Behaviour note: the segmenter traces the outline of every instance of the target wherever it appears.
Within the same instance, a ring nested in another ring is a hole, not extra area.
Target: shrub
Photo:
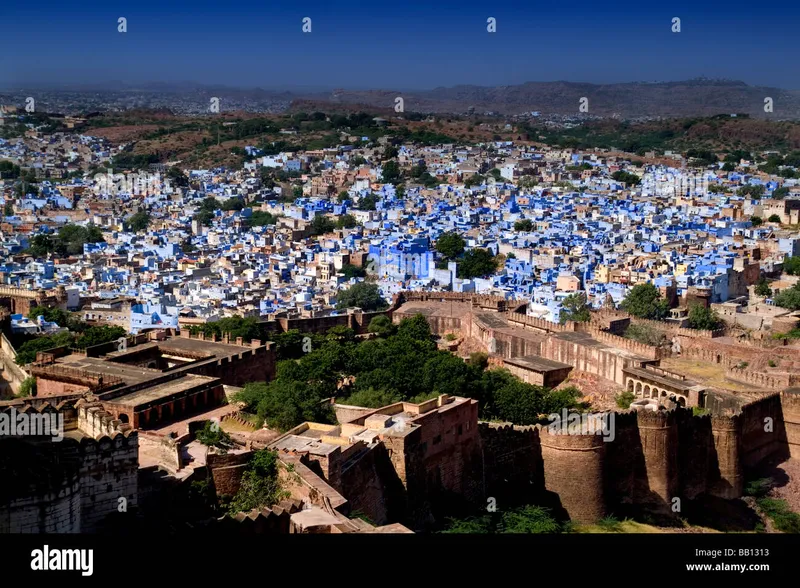
[[[666,341],[666,337],[663,332],[648,325],[630,324],[623,335],[626,338],[631,339],[644,344],[652,346],[658,346]]]
[[[276,452],[267,449],[263,449],[254,453],[246,471],[244,472],[240,489],[231,502],[229,508],[229,513],[234,514],[240,512],[246,512],[257,508],[270,507],[282,499],[289,496],[289,493],[283,490],[280,482],[278,457]]]
[[[623,391],[615,396],[616,405],[622,409],[628,409],[633,401],[635,400],[635,394],[631,391]]]
[[[36,377],[27,377],[21,384],[19,390],[19,396],[23,397],[36,396]]]
[[[234,447],[234,443],[229,435],[221,429],[219,423],[211,421],[207,421],[202,429],[196,433],[196,437],[197,441],[206,446],[212,448],[216,448],[220,453],[225,454],[230,449]]]

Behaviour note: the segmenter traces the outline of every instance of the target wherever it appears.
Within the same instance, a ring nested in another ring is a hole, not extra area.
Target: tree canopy
[[[621,308],[630,314],[639,318],[657,320],[662,320],[669,314],[669,303],[661,295],[657,287],[649,282],[635,285],[630,291],[620,305]]]
[[[585,293],[578,293],[567,296],[562,302],[562,307],[558,317],[561,325],[568,321],[579,322],[588,322],[591,317]]]
[[[366,312],[382,310],[388,307],[389,305],[380,293],[378,286],[376,284],[365,282],[360,282],[339,293],[337,297],[337,309],[345,309],[351,307],[357,307]]]
[[[458,278],[467,279],[484,276],[492,274],[496,271],[498,262],[488,249],[476,248],[467,251],[464,255],[458,267]]]
[[[460,256],[463,252],[466,244],[463,238],[457,233],[451,232],[441,234],[436,241],[435,248],[441,254],[448,260],[452,260]]]
[[[420,402],[444,393],[478,399],[481,418],[523,424],[539,422],[542,416],[557,412],[564,408],[581,408],[580,394],[574,387],[556,391],[524,383],[506,370],[488,369],[487,357],[477,355],[466,362],[451,353],[438,349],[425,317],[419,315],[402,319],[399,325],[392,325],[386,316],[375,317],[368,330],[379,334],[378,338],[358,341],[351,330],[343,327],[330,330],[326,336],[290,331],[275,337],[279,361],[274,381],[247,384],[235,398],[245,403],[247,411],[254,413],[270,427],[285,431],[305,421],[334,422],[331,406],[324,400],[335,396],[340,403],[360,406],[377,407],[400,401]],[[342,390],[337,386],[348,379],[354,380]]]

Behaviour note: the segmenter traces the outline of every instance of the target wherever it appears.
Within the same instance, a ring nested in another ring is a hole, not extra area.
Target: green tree
[[[381,172],[381,175],[383,183],[395,184],[399,183],[402,178],[402,173],[397,162],[393,160],[391,160],[383,164]]]
[[[349,280],[355,277],[362,277],[362,278],[366,276],[366,271],[364,268],[360,267],[350,264],[344,264],[339,272],[344,275],[347,280]]]
[[[378,198],[376,194],[371,193],[361,197],[360,197],[356,206],[358,210],[369,211],[375,211],[377,207]]]
[[[625,410],[629,409],[631,404],[635,399],[635,394],[631,391],[625,391],[620,393],[615,396],[615,401],[618,408]]]
[[[37,382],[35,377],[31,376],[32,377],[25,378],[20,385],[18,396],[23,397],[36,396]]]
[[[227,198],[220,206],[221,210],[226,211],[241,211],[245,206],[245,202],[241,197]]]
[[[360,282],[339,293],[337,299],[337,309],[343,309],[353,307],[358,307],[367,312],[386,309],[389,305],[383,298],[377,285],[366,282]]]
[[[188,178],[181,169],[174,166],[171,166],[166,173],[167,179],[170,183],[175,185],[177,187],[189,187],[189,180]]]
[[[736,193],[737,195],[742,196],[749,196],[754,199],[760,199],[764,194],[766,188],[762,185],[753,185],[749,184],[739,188]]]
[[[765,278],[761,278],[754,288],[754,293],[759,296],[766,297],[772,297],[772,290],[769,286]]]
[[[690,306],[688,317],[688,324],[690,328],[701,330],[714,330],[720,327],[721,321],[717,313],[709,308],[699,304],[694,304]]]
[[[760,217],[756,216],[752,216],[750,220],[752,226],[757,227],[763,224],[763,219]]]
[[[789,193],[789,188],[784,186],[775,189],[773,192],[771,197],[774,199],[782,199],[786,197]]]
[[[776,214],[772,214],[768,219],[768,222],[775,223],[781,223],[781,217]]]
[[[784,259],[783,266],[783,270],[785,274],[792,275],[800,275],[800,256],[788,256]]]
[[[663,332],[648,325],[637,324],[633,323],[628,326],[623,336],[626,338],[651,346],[660,346],[666,341],[666,337]]]
[[[464,279],[486,276],[495,272],[498,264],[496,259],[492,255],[489,250],[480,248],[474,248],[466,252],[458,268],[458,277]]]
[[[641,184],[641,178],[635,174],[620,170],[613,173],[612,176],[613,179],[629,186],[633,186]]]
[[[389,337],[395,334],[397,330],[391,319],[385,315],[380,315],[372,318],[367,329],[369,333],[375,333],[379,336],[384,338]]]
[[[462,519],[451,518],[447,520],[447,528],[440,532],[450,534],[555,534],[565,532],[566,528],[553,517],[549,509],[532,505],[527,505],[474,517],[469,517]]]
[[[533,230],[533,222],[529,219],[523,219],[515,222],[514,226],[514,230],[520,232],[529,232]]]
[[[357,219],[352,215],[346,214],[339,217],[336,222],[336,228],[344,228],[348,229],[356,227],[358,223]]]
[[[335,224],[330,218],[324,215],[316,215],[311,223],[311,234],[316,236],[331,232],[335,229]]]
[[[591,317],[585,293],[578,293],[567,296],[562,302],[562,307],[559,316],[560,323],[564,325],[567,321],[580,322],[588,322]]]
[[[277,223],[278,217],[270,213],[258,210],[254,210],[247,220],[248,225],[252,227],[274,225]]]
[[[463,253],[466,243],[464,239],[457,233],[453,232],[448,232],[440,235],[435,244],[436,251],[443,255],[446,259],[451,260],[455,259]]]
[[[74,336],[68,332],[63,332],[55,335],[43,336],[26,341],[17,348],[17,355],[14,362],[19,365],[23,366],[35,361],[37,352],[63,346],[68,346],[72,344]]]
[[[55,252],[55,241],[51,236],[43,234],[36,234],[30,240],[28,250],[30,254],[38,258],[45,257],[50,253]]]
[[[782,308],[785,308],[791,310],[800,310],[800,288],[796,285],[792,287],[785,289],[780,292],[773,298],[774,304]]]
[[[230,436],[224,431],[220,427],[219,423],[210,421],[206,421],[204,428],[196,432],[196,438],[198,442],[208,447],[217,449],[221,454],[225,454],[235,446]]]
[[[379,390],[372,388],[355,391],[348,397],[337,402],[347,405],[358,406],[368,408],[379,408],[399,402],[403,400],[402,396],[398,393]]]
[[[229,513],[234,514],[272,506],[281,500],[288,497],[289,493],[282,488],[279,473],[279,463],[277,453],[268,449],[262,449],[255,452],[242,477],[240,489],[229,505]]]
[[[75,341],[75,347],[81,349],[110,342],[121,338],[127,335],[127,331],[123,327],[115,326],[104,326],[93,326],[86,329]]]
[[[659,290],[652,283],[643,283],[636,285],[630,290],[620,306],[623,310],[636,317],[645,319],[660,320],[666,317],[669,311],[669,303],[661,297]]]
[[[149,213],[145,211],[140,211],[130,217],[128,223],[130,230],[135,233],[146,231],[150,224],[151,220]]]

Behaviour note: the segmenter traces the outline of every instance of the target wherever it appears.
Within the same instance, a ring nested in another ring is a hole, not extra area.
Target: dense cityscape
[[[292,551],[313,557],[302,535],[320,535],[323,550],[336,545],[332,535],[369,536],[356,563],[398,541],[415,540],[417,557],[453,546],[458,558],[478,546],[506,558],[504,534],[541,560],[564,551],[625,559],[634,571],[775,571],[791,558],[784,539],[800,531],[800,92],[775,86],[792,73],[747,62],[738,46],[725,61],[718,45],[729,33],[708,29],[708,55],[695,58],[686,43],[702,20],[693,9],[660,25],[670,42],[630,23],[650,23],[648,11],[613,22],[640,45],[605,38],[603,73],[567,52],[526,65],[519,27],[533,18],[521,8],[476,20],[482,41],[465,42],[456,32],[469,16],[461,13],[440,31],[442,48],[429,43],[423,22],[376,7],[374,16],[352,15],[359,43],[341,33],[345,10],[295,18],[279,10],[246,18],[212,6],[176,20],[171,8],[136,7],[94,42],[82,37],[98,23],[57,10],[72,25],[69,44],[52,38],[0,71],[0,145],[0,536],[30,571],[62,571],[118,578],[127,553],[151,564],[182,572],[207,557],[203,571],[251,572],[253,559]],[[601,38],[570,16],[570,30],[594,56]],[[266,59],[252,36],[257,25],[281,51],[281,59]],[[564,42],[549,26],[535,32],[538,48]],[[779,25],[760,57],[786,47]],[[541,76],[588,81],[521,81],[527,67]],[[188,34],[214,41],[184,55]],[[404,26],[415,43],[398,49],[393,34]],[[0,33],[18,45],[20,35],[0,25]],[[674,81],[640,81],[653,73]],[[721,77],[704,76],[710,62]]]

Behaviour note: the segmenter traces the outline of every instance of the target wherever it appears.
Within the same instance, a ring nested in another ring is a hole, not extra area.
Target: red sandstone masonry
[[[603,483],[604,460],[606,447],[602,435],[565,435],[551,434],[546,427],[541,427],[539,433],[544,471],[544,478],[546,489],[558,494],[562,505],[572,520],[589,523],[602,519],[606,514],[606,508]]]
[[[725,369],[725,376],[738,381],[753,384],[761,388],[780,390],[796,386],[800,383],[800,376],[786,373],[769,373],[759,372],[743,368],[732,366]]]
[[[785,391],[780,394],[783,417],[788,447],[791,457],[796,459],[800,457],[800,394],[793,392]]]

